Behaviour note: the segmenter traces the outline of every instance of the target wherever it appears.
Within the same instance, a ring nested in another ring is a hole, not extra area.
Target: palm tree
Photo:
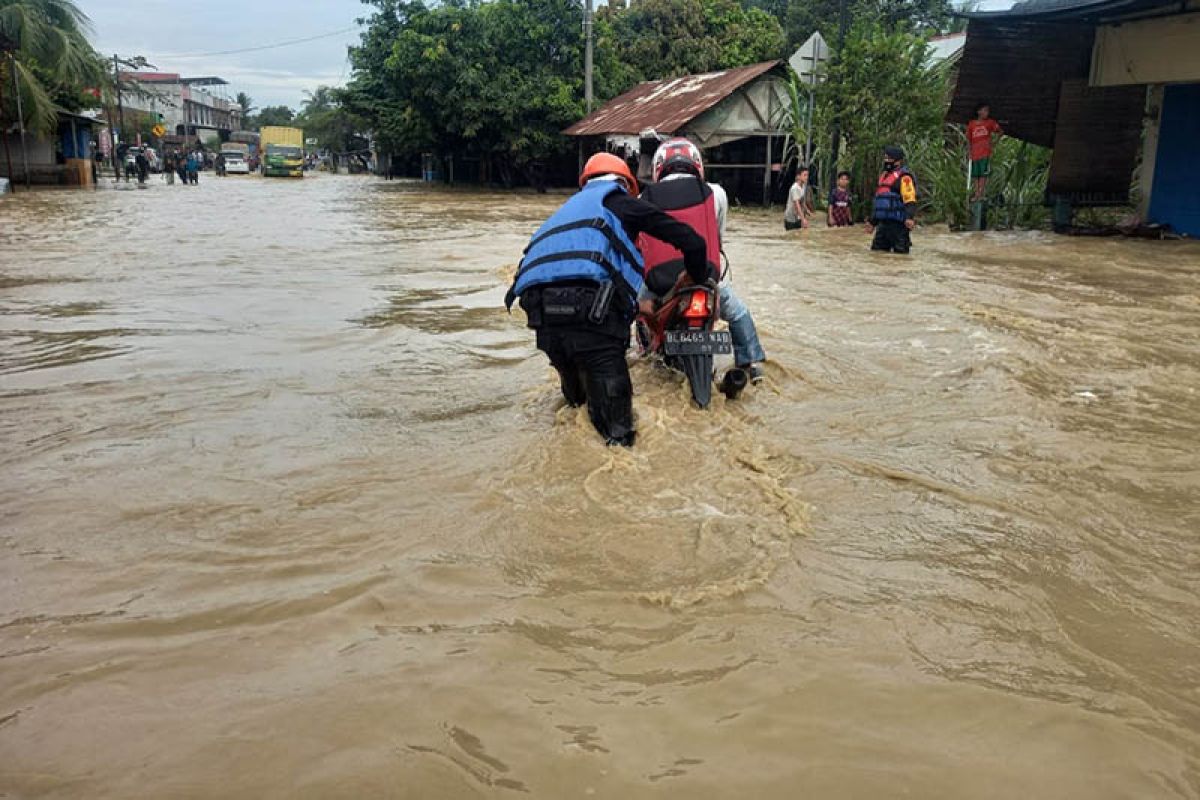
[[[0,0],[0,88],[0,92],[15,84],[26,120],[27,127],[36,132],[47,132],[54,129],[59,106],[55,99],[56,94],[65,90],[77,92],[89,83],[96,86],[102,78],[103,68],[100,58],[86,38],[92,27],[90,21],[73,0]],[[9,120],[16,115],[0,108]]]
[[[255,109],[252,98],[244,92],[238,92],[236,98],[236,102],[240,107],[242,112],[243,120],[247,120]]]

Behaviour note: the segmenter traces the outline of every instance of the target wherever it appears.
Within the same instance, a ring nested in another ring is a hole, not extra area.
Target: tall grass
[[[1010,138],[1001,138],[994,150],[987,190],[989,205],[989,228],[1029,228],[1044,227],[1050,212],[1043,204],[1051,150]],[[926,221],[946,222],[951,229],[966,228],[970,221],[970,198],[974,190],[970,181],[967,142],[963,128],[947,124],[940,140],[917,142],[910,146],[910,165],[917,177],[922,214]]]

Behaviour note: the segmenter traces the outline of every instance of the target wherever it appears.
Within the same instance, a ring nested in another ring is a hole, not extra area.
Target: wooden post
[[[771,169],[772,163],[772,135],[768,132],[765,138],[766,147],[763,183],[763,206],[766,207],[770,205]]]

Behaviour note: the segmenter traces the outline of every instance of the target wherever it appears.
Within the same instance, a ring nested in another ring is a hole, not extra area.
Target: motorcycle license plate
[[[727,331],[706,331],[672,330],[665,333],[664,350],[667,355],[711,355],[728,354],[732,352],[731,334]]]

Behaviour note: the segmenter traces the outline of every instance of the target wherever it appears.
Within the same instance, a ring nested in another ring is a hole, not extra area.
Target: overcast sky
[[[251,96],[257,106],[285,104],[298,109],[305,92],[322,84],[341,85],[349,74],[345,48],[359,40],[354,30],[357,18],[369,14],[370,8],[357,0],[321,0],[315,3],[292,0],[209,0],[195,5],[164,0],[81,0],[81,7],[95,25],[95,43],[102,54],[145,55],[159,70],[191,76],[216,75],[229,81],[230,99],[242,90]],[[256,47],[337,32],[343,32],[312,41],[253,52],[195,57],[183,57]],[[1011,0],[984,0],[984,9],[1008,8]]]
[[[354,28],[356,18],[369,14],[370,8],[357,0],[322,0],[312,3],[280,0],[209,0],[196,4],[150,0],[80,0],[80,7],[92,20],[95,30],[93,41],[102,54],[144,55],[163,72],[177,72],[187,76],[216,75],[229,81],[230,98],[243,90],[253,98],[256,106],[284,104],[297,108],[303,100],[303,92],[324,84],[341,84],[349,74],[345,48],[359,40],[353,30],[313,41],[254,52],[187,58],[181,56],[262,46]]]

